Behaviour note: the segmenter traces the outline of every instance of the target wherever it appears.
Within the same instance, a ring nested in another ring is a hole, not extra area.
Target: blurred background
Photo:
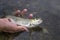
[[[29,13],[33,13],[35,15],[33,16],[37,16],[41,18],[42,18],[43,22],[40,26],[43,28],[44,28],[49,32],[47,33],[37,32],[33,32],[32,35],[33,40],[60,40],[60,0],[0,0],[0,15],[3,15],[3,11],[4,11],[8,14],[12,14],[13,11],[17,9],[22,10],[26,8],[28,9],[27,16]],[[13,39],[14,40],[29,40],[29,35],[28,34],[30,33],[25,32],[21,34],[20,34]]]

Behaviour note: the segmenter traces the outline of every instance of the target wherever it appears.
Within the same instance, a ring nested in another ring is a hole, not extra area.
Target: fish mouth
[[[31,24],[33,24],[37,25],[42,23],[44,21],[40,19],[36,19],[33,21],[31,21]]]

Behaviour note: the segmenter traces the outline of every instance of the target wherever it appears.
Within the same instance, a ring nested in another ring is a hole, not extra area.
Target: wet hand
[[[27,31],[29,30],[25,27],[23,26],[17,26],[16,24],[9,21],[8,18],[4,18],[0,19],[0,31],[6,32],[13,33],[21,31]]]
[[[24,16],[27,12],[29,10],[25,9],[21,10],[23,11],[17,10],[14,12],[15,17],[16,16],[20,16],[18,15]],[[29,19],[33,18],[33,14],[31,12],[28,16]]]

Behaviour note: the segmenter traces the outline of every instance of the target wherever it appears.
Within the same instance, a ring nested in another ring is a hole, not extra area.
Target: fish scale
[[[31,35],[33,31],[41,31],[42,29],[43,28],[39,27],[39,23],[40,25],[42,23],[42,19],[40,18],[35,19],[37,18],[34,19],[29,19],[18,17],[9,15],[5,17],[8,18],[9,18],[10,22],[16,23],[18,25],[22,25],[28,28],[29,30],[29,34],[30,38],[29,36],[30,40],[32,40],[32,35]],[[5,39],[1,39],[3,40],[13,40],[13,39],[15,36],[16,35],[19,33],[15,34],[17,33],[13,34],[6,33],[1,37]],[[20,33],[21,33],[21,32],[20,31]]]
[[[35,19],[37,18],[34,19],[30,19],[24,18],[13,16],[7,16],[5,17],[10,18],[11,22],[16,23],[18,25],[22,25],[28,28],[36,27],[37,26],[42,23],[42,19],[40,18]]]

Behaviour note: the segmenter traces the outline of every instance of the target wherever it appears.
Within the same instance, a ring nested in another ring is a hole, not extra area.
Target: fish
[[[9,15],[5,16],[5,18],[9,18],[9,21],[13,23],[16,23],[19,27],[21,25],[28,28],[29,30],[29,39],[32,40],[32,34],[34,31],[38,31],[38,32],[42,31],[44,34],[48,32],[45,28],[41,28],[40,25],[43,21],[41,18],[35,18],[29,19],[29,18],[17,17],[12,15]],[[13,38],[21,33],[21,32],[18,33],[13,34],[5,33],[4,35],[2,34],[3,35],[2,39],[3,37],[5,38],[1,40],[13,40]],[[5,35],[6,35],[6,36],[5,37]]]
[[[41,18],[35,18],[31,19],[19,17],[9,15],[5,17],[8,18],[9,18],[12,23],[16,23],[17,25],[21,25],[26,27],[29,28],[34,28],[41,24],[43,21]]]

